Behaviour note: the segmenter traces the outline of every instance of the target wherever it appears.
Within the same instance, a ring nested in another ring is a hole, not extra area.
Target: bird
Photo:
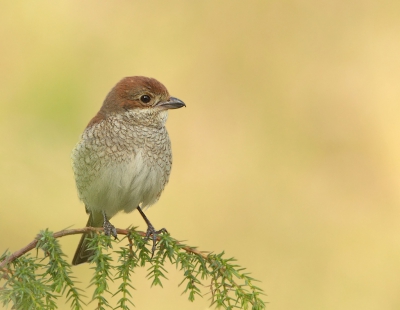
[[[122,211],[128,213],[138,209],[147,224],[146,238],[152,237],[153,241],[152,253],[154,254],[156,243],[157,235],[167,230],[163,229],[156,231],[142,210],[158,201],[163,190],[169,180],[172,162],[171,144],[165,125],[168,115],[168,110],[186,107],[185,103],[176,97],[171,97],[166,87],[156,79],[142,76],[131,76],[121,79],[109,92],[97,114],[92,118],[83,132],[71,155],[74,175],[79,198],[84,203],[86,212],[90,215],[86,227],[103,227],[105,235],[111,235],[117,238],[116,228],[109,221],[113,216]],[[73,266],[89,261],[95,251],[88,248],[90,233],[82,234],[78,247],[72,261]]]

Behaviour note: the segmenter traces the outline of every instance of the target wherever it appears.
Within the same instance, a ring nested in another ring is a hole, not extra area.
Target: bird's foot
[[[164,228],[161,229],[156,231],[152,225],[150,224],[147,229],[145,239],[144,239],[146,243],[149,239],[152,239],[153,243],[151,251],[152,251],[152,255],[151,257],[153,258],[157,243],[157,239],[159,234],[164,233],[168,233],[168,231]]]
[[[144,240],[146,242],[150,239],[152,239],[153,243],[152,248],[152,255],[151,257],[153,258],[157,243],[157,239],[159,234],[164,233],[168,233],[168,231],[164,228],[163,228],[159,230],[155,230],[155,229],[151,223],[147,218],[139,206],[137,208],[141,215],[145,221],[148,227],[146,233]]]
[[[117,238],[117,232],[115,226],[111,224],[107,218],[106,214],[103,210],[103,226],[105,235],[109,236],[112,235],[116,240]]]

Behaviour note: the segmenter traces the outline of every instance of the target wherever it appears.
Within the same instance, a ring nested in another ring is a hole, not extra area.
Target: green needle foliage
[[[183,273],[183,279],[179,285],[183,288],[183,294],[187,294],[189,300],[193,302],[196,298],[208,294],[212,303],[216,308],[231,309],[265,309],[265,303],[260,299],[263,294],[262,289],[255,285],[256,280],[249,276],[245,269],[236,264],[234,258],[224,258],[224,253],[218,254],[207,254],[175,240],[168,234],[160,235],[154,258],[148,248],[147,243],[143,238],[144,233],[132,229],[121,230],[125,236],[121,241],[115,240],[99,232],[93,232],[89,247],[95,249],[95,253],[91,258],[91,268],[94,274],[89,285],[95,288],[91,300],[97,309],[112,309],[109,302],[110,297],[117,297],[117,309],[133,309],[134,289],[131,283],[132,275],[138,267],[147,267],[147,277],[151,282],[151,286],[163,286],[163,281],[167,280],[165,265],[172,264]],[[77,233],[72,230],[55,233],[45,230],[40,233],[34,243],[37,250],[42,249],[45,257],[37,253],[35,257],[22,251],[17,254],[4,253],[0,258],[0,301],[6,306],[10,306],[14,309],[57,309],[56,300],[62,295],[66,296],[71,309],[78,310],[84,307],[82,290],[77,288],[75,279],[72,275],[71,265],[67,262],[56,237]],[[107,253],[107,248],[118,243],[128,244],[119,248],[117,261],[113,261],[111,254]],[[114,293],[110,292],[109,283],[113,281],[119,283],[118,290]]]

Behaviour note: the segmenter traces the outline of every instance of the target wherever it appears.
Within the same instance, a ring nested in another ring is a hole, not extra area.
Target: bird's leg
[[[155,229],[151,223],[145,215],[139,206],[137,208],[139,212],[143,218],[146,223],[148,227],[146,233],[145,241],[146,241],[151,238],[153,242],[152,249],[152,257],[153,257],[156,247],[156,243],[158,235],[162,233],[167,232],[168,233],[166,229],[164,228],[161,229],[157,231]]]
[[[102,211],[103,217],[103,226],[105,235],[111,236],[109,235],[112,235],[116,240],[117,238],[117,232],[115,226],[111,224],[107,218],[105,211]]]

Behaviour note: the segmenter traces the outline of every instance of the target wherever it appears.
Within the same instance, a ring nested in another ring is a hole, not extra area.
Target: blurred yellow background
[[[400,5],[398,1],[164,1],[46,1],[3,1],[0,7],[0,198],[0,251],[14,251],[29,243],[42,228],[57,231],[70,226],[84,227],[87,217],[77,197],[69,155],[87,123],[100,107],[108,91],[124,76],[143,75],[158,78],[175,96],[187,103],[187,108],[171,111],[167,126],[172,140],[174,164],[170,181],[159,202],[146,212],[156,228],[166,227],[174,237],[205,250],[220,252],[224,250],[252,273],[266,293],[267,309],[400,309],[400,28]],[[208,296],[191,304],[178,286],[182,275],[172,267],[163,288],[150,289],[145,270],[135,273],[133,299],[137,309],[208,309]],[[132,224],[145,228],[142,218],[136,213],[117,215],[111,223],[122,228]],[[91,272],[88,264],[73,268],[84,290],[89,283]],[[60,239],[66,253],[72,258],[79,236]]]

